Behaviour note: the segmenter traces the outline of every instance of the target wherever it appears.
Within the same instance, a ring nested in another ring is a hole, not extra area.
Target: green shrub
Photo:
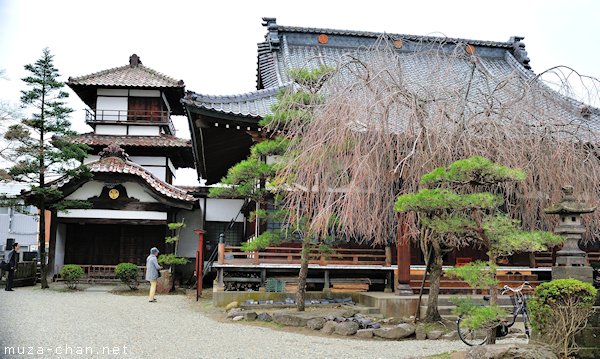
[[[168,254],[160,255],[158,259],[158,263],[162,266],[167,265],[171,266],[178,265],[183,265],[189,263],[189,260],[186,258],[177,257],[176,255],[171,253],[172,254]]]
[[[61,275],[62,279],[66,282],[69,289],[76,289],[78,282],[84,275],[84,270],[78,265],[72,264],[64,265],[61,271]]]
[[[462,316],[463,320],[462,324],[467,327],[473,329],[490,329],[495,327],[507,314],[503,308],[497,305],[484,305],[481,303],[477,303],[470,297],[458,297],[452,299],[452,303],[456,306],[452,313],[458,316]]]
[[[115,276],[119,279],[124,283],[128,285],[131,290],[137,290],[139,283],[138,278],[139,274],[139,270],[137,265],[132,263],[121,263],[116,266],[115,271]]]
[[[559,279],[536,286],[534,297],[529,302],[529,306],[532,316],[533,325],[540,333],[545,340],[559,356],[567,358],[576,351],[574,343],[575,335],[586,326],[588,318],[592,312],[597,290],[590,284],[573,279]]]

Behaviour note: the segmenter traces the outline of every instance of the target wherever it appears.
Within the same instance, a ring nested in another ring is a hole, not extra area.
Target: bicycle
[[[527,340],[529,340],[531,333],[531,325],[530,318],[527,307],[527,298],[525,293],[523,293],[523,289],[533,289],[526,281],[522,285],[516,288],[512,288],[506,285],[503,288],[502,295],[510,292],[514,293],[510,297],[513,306],[512,321],[502,320],[492,327],[471,328],[465,325],[465,320],[469,317],[469,313],[464,313],[459,316],[456,323],[459,337],[464,343],[470,346],[477,346],[485,344],[488,338],[488,330],[496,328],[496,338],[506,337],[509,332],[509,328],[515,324],[518,315],[522,314]],[[489,301],[489,296],[484,296],[484,301]]]

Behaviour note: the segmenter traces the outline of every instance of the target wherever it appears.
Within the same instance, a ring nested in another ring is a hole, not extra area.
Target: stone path
[[[198,304],[182,295],[158,296],[158,303],[148,303],[146,297],[117,295],[102,291],[89,290],[78,292],[65,292],[35,288],[17,288],[15,292],[0,291],[0,304],[2,308],[0,331],[0,358],[159,358],[163,359],[208,358],[412,358],[465,349],[465,345],[458,341],[381,341],[309,336],[261,327],[214,321],[198,310]]]

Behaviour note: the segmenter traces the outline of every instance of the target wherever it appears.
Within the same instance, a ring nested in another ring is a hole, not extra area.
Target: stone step
[[[358,313],[368,315],[376,314],[380,314],[381,312],[379,307],[367,307],[356,305],[358,306],[350,306],[347,308],[355,310]]]

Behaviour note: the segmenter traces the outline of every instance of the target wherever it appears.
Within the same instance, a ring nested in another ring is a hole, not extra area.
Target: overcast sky
[[[261,17],[276,17],[279,25],[317,27],[421,35],[443,35],[468,39],[506,41],[513,35],[523,36],[533,69],[537,73],[556,65],[567,65],[584,74],[600,77],[600,47],[597,42],[600,31],[600,0],[547,1],[504,0],[498,1],[425,1],[328,1],[322,0],[280,1],[196,1],[162,0],[158,1],[110,0],[95,1],[37,0],[0,0],[0,69],[5,69],[8,80],[0,80],[0,100],[17,103],[23,84],[19,79],[26,75],[23,65],[38,59],[44,47],[48,47],[55,56],[55,64],[65,81],[70,76],[79,76],[106,69],[126,65],[132,52],[138,54],[145,65],[174,78],[184,80],[186,89],[205,94],[235,94],[254,90],[256,77],[256,44],[264,39],[265,28],[261,26]],[[84,122],[83,111],[73,113],[72,122],[78,132],[92,131]],[[179,136],[188,137],[187,124],[184,118],[178,118],[175,122]],[[78,111],[86,106],[73,94],[69,104]],[[178,178],[180,183],[183,178],[191,179],[189,173]]]

